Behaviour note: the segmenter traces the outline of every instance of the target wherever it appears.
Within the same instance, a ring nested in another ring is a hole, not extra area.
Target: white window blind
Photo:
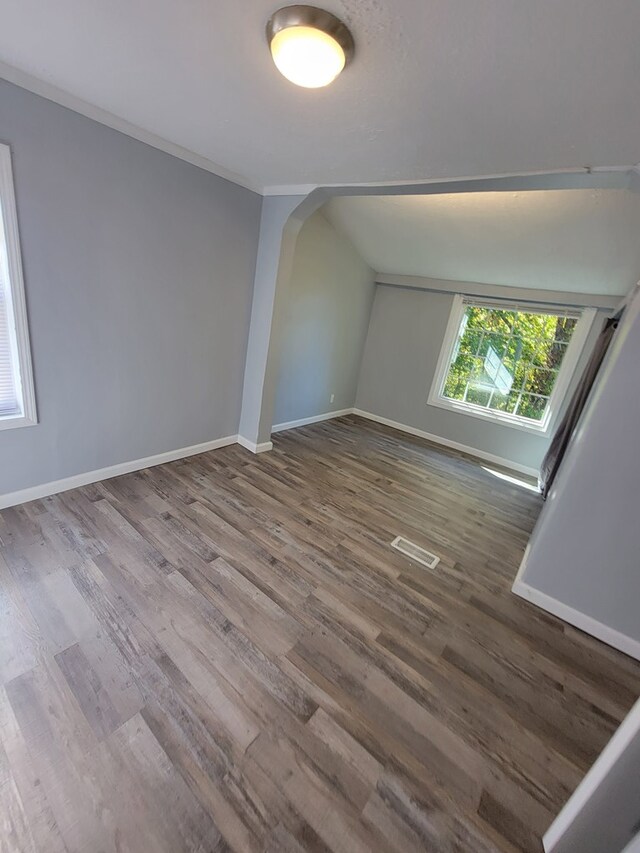
[[[33,425],[37,423],[37,417],[31,360],[25,297],[10,149],[7,145],[0,144],[0,430]]]
[[[0,232],[0,417],[21,414],[21,406],[18,391],[17,366],[17,357],[14,339],[15,335],[13,327],[7,267],[6,248],[4,237]],[[0,217],[0,227],[2,222]]]

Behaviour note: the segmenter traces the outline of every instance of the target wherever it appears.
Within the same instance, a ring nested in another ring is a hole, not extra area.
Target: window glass
[[[466,306],[450,361],[442,393],[444,398],[530,422],[542,422],[546,415],[549,402],[569,343],[578,321],[576,316],[490,307],[478,304]]]

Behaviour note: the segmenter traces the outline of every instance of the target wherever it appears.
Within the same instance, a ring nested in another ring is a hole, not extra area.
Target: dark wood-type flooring
[[[277,435],[273,452],[256,457],[236,445],[0,512],[0,802],[2,851],[96,853],[210,851],[398,851],[540,851],[540,837],[633,703],[640,686],[639,665],[511,595],[509,589],[540,506],[539,496],[494,477],[474,461],[354,417]],[[442,557],[434,571],[410,563],[388,545],[400,533]]]

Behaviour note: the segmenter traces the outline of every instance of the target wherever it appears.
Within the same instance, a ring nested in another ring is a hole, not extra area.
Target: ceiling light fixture
[[[330,84],[353,58],[355,47],[353,37],[347,26],[331,13],[312,6],[292,5],[281,9],[274,13],[267,24],[266,33],[274,63],[283,76],[295,84],[307,88],[319,88]]]

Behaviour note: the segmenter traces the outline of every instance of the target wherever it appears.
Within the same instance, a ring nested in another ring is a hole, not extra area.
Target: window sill
[[[14,416],[0,416],[0,430],[4,430],[37,425],[37,419],[22,415],[16,415]]]
[[[547,417],[545,421],[539,424],[525,422],[484,409],[465,403],[461,403],[438,396],[428,398],[428,405],[434,406],[501,426],[520,430],[544,437],[550,432],[551,418]]]

